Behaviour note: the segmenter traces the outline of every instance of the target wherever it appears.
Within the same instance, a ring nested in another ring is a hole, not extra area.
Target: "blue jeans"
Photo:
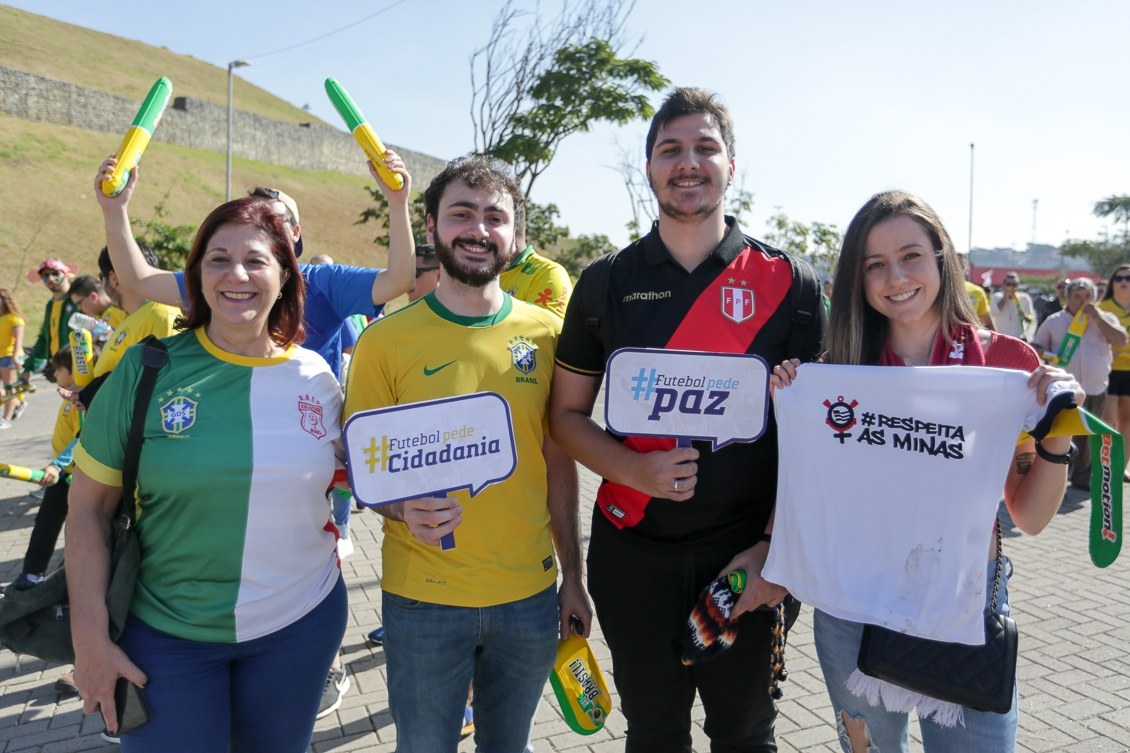
[[[909,714],[889,712],[881,706],[871,706],[866,699],[855,696],[844,687],[855,668],[864,625],[834,617],[817,609],[814,618],[814,639],[822,671],[834,711],[844,753],[865,753],[852,750],[844,725],[843,713],[852,719],[864,719],[870,744],[866,753],[909,753]],[[1018,693],[1014,686],[1012,710],[1005,714],[978,711],[967,707],[963,708],[964,726],[944,727],[927,718],[919,721],[925,753],[1010,753],[1015,747],[1018,716]],[[1009,615],[1007,583],[1012,573],[1011,561],[1006,556],[1002,569],[1000,593],[997,606],[997,613]],[[988,562],[986,606],[991,599],[996,562]]]
[[[342,494],[338,492],[341,490],[335,490],[330,496],[332,503],[333,519],[338,531],[340,538],[349,538],[349,528],[353,499],[352,494]]]
[[[385,646],[390,711],[397,730],[397,753],[448,753],[457,750],[469,683],[474,686],[475,749],[489,753],[519,753],[526,750],[536,708],[555,660],[559,631],[559,619],[555,585],[519,601],[481,608],[455,607],[412,600],[384,591],[382,597],[382,620],[386,629]]]
[[[341,578],[324,601],[292,625],[260,638],[233,644],[184,640],[155,629],[131,616],[119,643],[126,655],[146,673],[148,681],[144,691],[151,715],[150,722],[121,737],[123,753],[199,753],[210,751],[237,753],[306,753],[310,744],[315,718],[330,667],[343,637],[348,614],[346,588]]]

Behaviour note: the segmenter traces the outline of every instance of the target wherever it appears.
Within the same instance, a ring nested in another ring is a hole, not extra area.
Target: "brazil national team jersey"
[[[267,635],[295,622],[323,601],[339,578],[335,536],[327,525],[332,512],[324,494],[334,475],[340,433],[341,392],[324,359],[298,346],[275,358],[249,358],[218,350],[201,328],[166,339],[169,361],[160,373],[146,418],[138,482],[138,530],[143,558],[131,612],[154,628],[185,639],[220,643],[244,641]],[[125,446],[141,372],[139,347],[126,352],[91,406],[74,460],[85,473],[105,485],[120,486]]]
[[[118,363],[125,351],[151,334],[159,338],[165,338],[175,333],[174,324],[180,313],[180,309],[157,302],[147,302],[122,320],[111,334],[95,364],[94,376],[98,377],[109,373]]]
[[[552,312],[563,318],[573,286],[568,273],[563,266],[552,260],[537,254],[532,245],[527,247],[517,255],[500,277],[500,284],[504,291],[513,297],[534,304]]]
[[[517,467],[513,475],[471,497],[466,490],[451,493],[463,508],[462,523],[455,529],[456,549],[445,551],[418,541],[401,521],[384,520],[382,589],[404,597],[448,606],[481,607],[517,601],[544,590],[557,580],[547,504],[546,467],[541,449],[547,426],[547,404],[561,319],[546,311],[506,296],[498,314],[481,318],[460,317],[445,309],[433,294],[368,326],[355,347],[347,384],[345,417],[364,410],[484,391],[499,393],[510,406],[517,452]]]

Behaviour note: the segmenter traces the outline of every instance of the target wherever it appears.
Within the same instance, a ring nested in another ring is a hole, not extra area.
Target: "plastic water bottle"
[[[113,330],[108,323],[100,319],[81,312],[74,312],[68,321],[68,324],[71,329],[78,329],[80,328],[88,330],[91,334],[92,339],[97,341],[106,339]]]

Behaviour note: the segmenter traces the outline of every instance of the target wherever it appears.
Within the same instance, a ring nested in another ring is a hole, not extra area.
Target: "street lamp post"
[[[231,200],[232,158],[233,120],[233,69],[242,67],[251,66],[250,62],[243,60],[234,60],[227,65],[228,78],[227,119],[226,178],[225,201]]]

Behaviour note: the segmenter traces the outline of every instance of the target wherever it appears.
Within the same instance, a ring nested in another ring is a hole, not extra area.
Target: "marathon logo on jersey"
[[[827,410],[824,424],[833,430],[832,436],[842,445],[854,435],[848,431],[858,424],[864,428],[855,438],[855,442],[877,447],[889,446],[894,449],[957,460],[964,459],[965,428],[961,424],[956,425],[930,421],[920,416],[896,416],[865,410],[857,410],[860,404],[856,399],[847,400],[841,395],[834,400],[824,399],[823,404]]]
[[[649,436],[712,440],[718,448],[732,442],[749,442],[759,437],[764,430],[768,411],[768,367],[759,356],[744,354],[726,354],[658,349],[628,349],[617,350],[609,360],[607,368],[606,409],[607,426],[615,433],[630,436]]]
[[[624,296],[621,302],[626,303],[640,301],[653,301],[669,299],[672,297],[672,291],[668,290],[664,291],[637,291]]]
[[[308,395],[303,395],[298,398],[298,408],[300,415],[300,425],[303,430],[320,440],[326,436],[327,432],[323,422],[324,412],[323,406],[315,397]]]
[[[195,424],[198,412],[199,402],[182,394],[173,397],[161,406],[162,428],[165,432],[171,435],[181,435]]]
[[[525,376],[516,378],[516,382],[537,383],[536,378],[528,376],[537,368],[537,346],[525,336],[516,336],[509,341],[508,347],[514,367]]]
[[[753,291],[746,288],[738,287],[722,286],[721,291],[721,308],[723,315],[736,323],[740,323],[752,317],[755,312],[755,303]]]
[[[344,428],[349,475],[354,496],[362,505],[379,505],[416,497],[441,495],[454,490],[469,488],[473,496],[487,486],[510,477],[516,466],[516,453],[509,407],[501,396],[494,393],[475,394],[396,406],[363,412],[351,416]]]

